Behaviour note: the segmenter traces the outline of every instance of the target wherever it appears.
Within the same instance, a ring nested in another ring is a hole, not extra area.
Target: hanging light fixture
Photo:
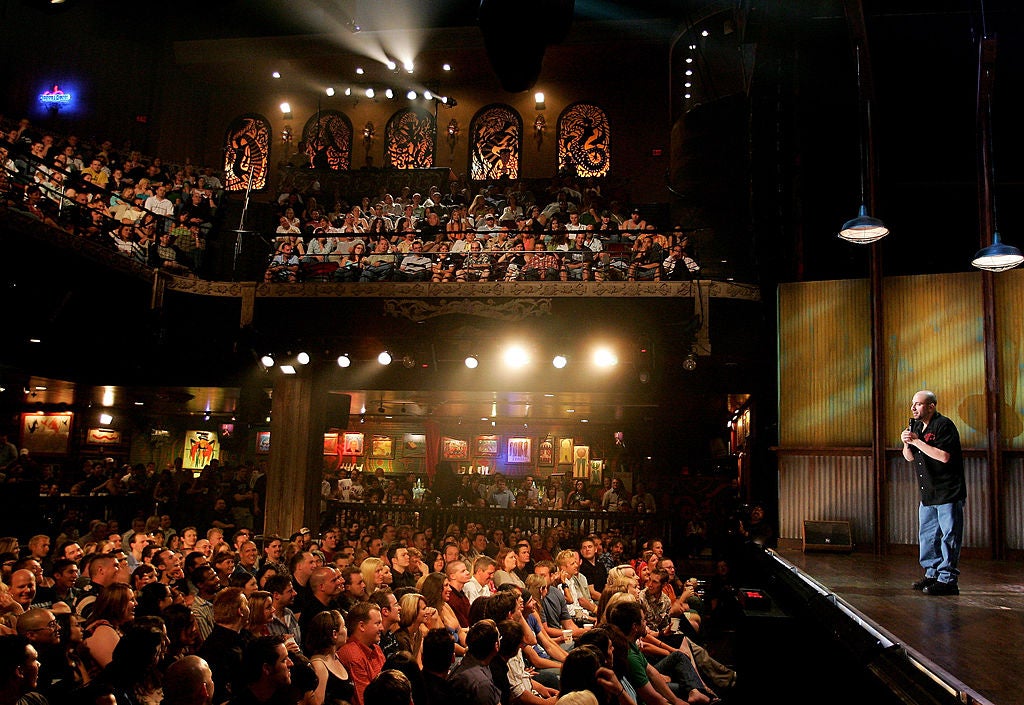
[[[982,242],[988,240],[987,236],[991,231],[991,244],[978,251],[971,263],[974,267],[991,272],[999,272],[1018,267],[1024,260],[1024,256],[1018,248],[1002,243],[998,230],[995,197],[993,189],[994,176],[992,128],[991,119],[992,94],[994,81],[994,65],[996,53],[996,39],[983,36],[979,48],[979,58],[978,113],[977,117],[980,148],[979,160],[980,216]]]
[[[860,164],[860,205],[858,216],[846,222],[838,234],[840,238],[856,244],[870,244],[886,236],[890,232],[882,221],[869,215],[867,207],[868,180],[871,176],[873,164],[873,150],[871,116],[871,102],[865,89],[862,65],[861,46],[859,41],[855,47],[858,95],[860,114],[859,160]]]

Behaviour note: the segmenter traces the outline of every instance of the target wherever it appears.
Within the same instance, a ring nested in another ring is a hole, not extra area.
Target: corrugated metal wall
[[[900,457],[890,459],[888,471],[889,477],[887,499],[887,509],[889,529],[888,543],[896,544],[918,544],[918,512],[920,497],[916,476],[911,465]],[[988,490],[988,471],[986,458],[970,457],[964,460],[968,497],[965,507],[964,547],[991,547],[990,512],[990,494]]]
[[[874,540],[874,500],[871,461],[870,456],[829,456],[785,455],[779,458],[779,490],[780,538],[802,538],[803,520],[843,520],[851,522],[851,532],[854,543],[871,544]]]
[[[1024,550],[1024,459],[1017,457],[1007,461],[1004,465],[1005,478],[1003,495],[1002,499],[1005,515],[1005,524],[1006,544],[1011,549]]]
[[[868,282],[864,280],[844,280],[781,285],[779,289],[779,440],[782,445],[792,447],[824,447],[870,445],[871,440],[870,309],[868,303]]]

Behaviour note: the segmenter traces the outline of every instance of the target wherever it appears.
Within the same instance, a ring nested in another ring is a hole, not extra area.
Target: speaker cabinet
[[[852,552],[853,546],[849,521],[823,521],[803,520],[803,552],[819,551],[830,552]]]
[[[327,393],[325,416],[325,427],[343,430],[348,428],[351,402],[351,396],[346,394]]]

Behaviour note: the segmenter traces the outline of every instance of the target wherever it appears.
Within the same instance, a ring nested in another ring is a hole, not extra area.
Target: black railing
[[[464,527],[467,522],[474,522],[487,527],[508,529],[515,526],[535,533],[564,523],[572,534],[586,534],[618,529],[623,537],[638,539],[659,537],[671,545],[676,541],[683,545],[684,518],[669,512],[637,514],[633,513],[578,510],[506,509],[489,507],[445,506],[433,504],[370,504],[327,500],[327,509],[321,518],[321,526],[343,526],[389,523],[399,526],[405,525],[421,529],[431,527],[438,539],[443,538],[443,533],[450,524],[457,524]]]

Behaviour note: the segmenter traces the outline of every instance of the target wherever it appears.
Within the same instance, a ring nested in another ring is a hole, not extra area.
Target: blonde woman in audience
[[[427,606],[425,598],[417,593],[410,593],[403,596],[400,602],[400,614],[399,629],[395,636],[400,648],[410,652],[416,659],[418,665],[422,666],[422,647],[423,639],[427,631],[426,622],[433,621],[436,614],[436,609]]]
[[[378,589],[386,585],[386,577],[387,567],[382,559],[374,557],[368,557],[360,563],[360,569],[366,586],[367,594],[371,594]]]

